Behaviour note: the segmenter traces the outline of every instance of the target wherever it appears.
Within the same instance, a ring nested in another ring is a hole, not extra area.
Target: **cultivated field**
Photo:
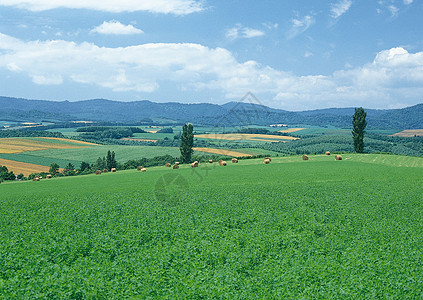
[[[280,130],[277,132],[284,133],[290,133],[297,132],[308,128],[290,128],[288,129]]]
[[[87,147],[95,144],[92,144],[79,141],[63,139],[43,138],[0,138],[0,153],[20,153],[28,151],[34,151],[52,149],[70,149]]]
[[[252,156],[251,154],[243,153],[241,152],[228,150],[211,148],[203,148],[197,147],[192,149],[199,152],[210,153],[224,156],[243,157]]]
[[[252,298],[283,299],[301,298],[418,299],[423,293],[423,195],[423,159],[388,155],[361,155],[349,154],[341,161],[335,161],[333,156],[310,156],[310,161],[302,161],[300,156],[274,158],[268,166],[261,160],[249,159],[223,167],[203,163],[196,170],[184,165],[179,171],[163,167],[149,168],[146,173],[132,171],[44,180],[40,182],[1,183],[0,192],[0,298],[81,298],[191,298],[248,299]]]
[[[15,175],[21,174],[21,173],[27,176],[33,173],[49,172],[49,167],[41,165],[26,163],[10,160],[0,158],[0,165],[5,166],[7,167],[9,171],[13,171]]]
[[[393,136],[406,137],[423,136],[423,129],[415,129],[413,130],[406,130],[393,134]]]
[[[275,142],[295,140],[299,139],[295,137],[286,136],[282,136],[263,134],[197,134],[194,138],[199,138],[219,140],[237,141],[241,140],[252,141]]]

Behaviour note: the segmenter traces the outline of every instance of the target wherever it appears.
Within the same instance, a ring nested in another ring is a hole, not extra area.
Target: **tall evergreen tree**
[[[354,148],[357,153],[363,153],[364,149],[364,139],[365,129],[367,125],[366,118],[367,113],[366,113],[362,107],[358,108],[355,108],[355,113],[353,116],[353,122],[352,120],[353,128],[352,134],[353,136]]]
[[[191,161],[191,157],[193,153],[194,140],[193,129],[193,125],[191,124],[185,124],[183,127],[183,132],[182,132],[180,148],[181,155],[181,159],[183,163],[190,163]]]
[[[50,166],[49,173],[53,175],[57,174],[59,171],[59,165],[56,163],[52,163]]]

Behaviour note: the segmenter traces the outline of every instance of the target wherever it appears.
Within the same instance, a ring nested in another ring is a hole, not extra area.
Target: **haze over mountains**
[[[239,125],[268,125],[274,123],[282,123],[290,125],[299,124],[321,126],[333,126],[347,128],[351,128],[351,120],[355,108],[334,108],[295,112],[271,108],[258,104],[239,102],[231,102],[221,105],[204,103],[192,104],[185,104],[173,102],[165,103],[157,103],[146,100],[131,102],[123,102],[100,99],[87,100],[74,102],[62,101],[31,100],[18,98],[0,97],[0,120],[41,122],[42,121],[60,122],[81,121],[128,123],[156,121],[174,123],[192,122],[196,124],[228,126]],[[366,109],[369,128],[392,129],[418,129],[423,128],[423,103],[408,108],[385,110]]]

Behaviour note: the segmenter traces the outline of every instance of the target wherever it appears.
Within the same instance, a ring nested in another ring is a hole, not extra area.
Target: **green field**
[[[202,163],[197,170],[184,166],[177,171],[162,167],[150,168],[144,173],[133,171],[43,180],[39,182],[5,183],[0,184],[0,298],[107,299],[140,298],[212,298],[227,299],[346,298],[419,299],[423,293],[423,159],[389,155],[365,155],[347,154],[342,161],[335,161],[333,156],[310,156],[310,161],[302,161],[300,156],[273,158],[271,164],[265,166],[261,160],[244,160],[224,167]]]

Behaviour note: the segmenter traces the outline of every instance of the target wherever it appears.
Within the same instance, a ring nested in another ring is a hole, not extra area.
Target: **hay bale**
[[[306,160],[304,161],[308,160],[309,160],[309,159],[307,155],[303,155],[302,158],[302,160]]]
[[[268,164],[272,161],[271,160],[266,158],[265,160],[264,158],[264,164]]]
[[[335,158],[335,160],[342,160],[342,156],[340,155],[336,155]]]
[[[143,169],[143,166],[138,166],[137,169],[138,171],[142,171],[140,170]]]
[[[198,161],[194,161],[195,165],[196,164],[200,163]]]
[[[108,169],[104,169],[103,172],[103,173],[107,173],[108,171]]]
[[[170,163],[166,163],[165,166],[167,167],[171,167],[171,164]]]
[[[271,161],[271,157],[266,157],[264,158],[269,160],[270,163]]]
[[[232,158],[231,162],[232,160],[232,163],[238,163],[238,159],[234,158]]]
[[[173,169],[179,169],[179,165],[175,165],[177,164],[173,165]]]
[[[212,162],[213,164],[213,160],[209,160],[210,165]]]
[[[197,168],[198,166],[198,162],[193,162],[191,165],[192,168]]]
[[[179,165],[181,163],[179,162],[175,162],[175,165]]]
[[[116,168],[112,168],[111,171],[112,172],[116,172],[117,171]]]
[[[218,162],[219,166],[222,166],[223,160],[219,160]]]
[[[46,179],[51,179],[52,177],[52,175],[51,174],[47,174],[46,177]]]
[[[101,170],[97,170],[95,173],[96,175],[100,175],[102,173]]]
[[[141,171],[142,172],[146,172],[147,171],[146,168],[142,168]]]
[[[325,154],[326,155],[330,155],[331,154],[330,151],[326,151]]]
[[[227,166],[227,162],[226,161],[222,161],[222,166]]]

